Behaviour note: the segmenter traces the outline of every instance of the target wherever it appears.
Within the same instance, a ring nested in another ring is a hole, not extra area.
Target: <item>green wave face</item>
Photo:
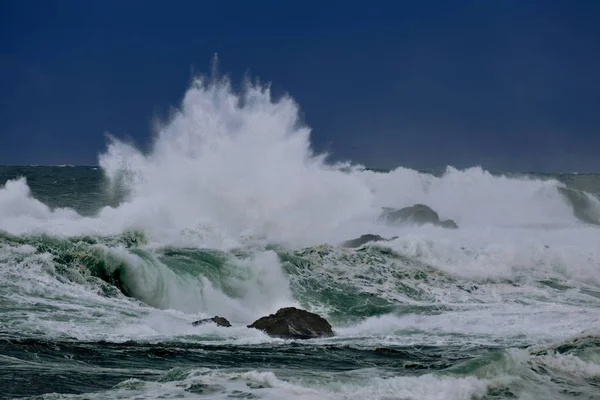
[[[192,289],[200,292],[206,286],[219,291],[225,296],[232,299],[242,299],[248,290],[244,286],[261,280],[256,270],[246,265],[254,263],[252,253],[238,250],[230,252],[213,250],[170,248],[155,250],[144,249],[145,238],[140,232],[129,232],[120,236],[108,237],[80,237],[62,238],[46,236],[33,236],[15,237],[4,234],[0,236],[0,244],[13,247],[26,245],[33,246],[36,254],[50,255],[56,276],[76,283],[93,285],[102,294],[109,297],[126,296],[139,300],[150,306],[162,308],[169,307],[168,296],[177,297],[177,292]],[[428,296],[417,284],[403,283],[399,281],[428,281],[426,270],[401,271],[386,251],[376,248],[368,248],[361,252],[346,251],[327,246],[296,251],[278,250],[263,250],[275,255],[287,279],[281,284],[289,286],[294,300],[304,307],[323,310],[337,321],[350,321],[363,317],[383,314],[399,309],[394,305],[395,295],[390,297],[390,293],[364,292],[365,287],[383,281],[388,274],[398,280],[395,290],[398,298],[427,300]],[[340,267],[350,262],[357,269],[349,279],[343,271],[334,264],[328,265],[330,259]],[[379,270],[378,276],[369,276],[375,268]]]
[[[262,249],[237,249],[227,252],[210,249],[176,248],[148,248],[143,233],[132,231],[117,236],[93,237],[12,236],[0,234],[0,245],[9,247],[32,246],[34,254],[52,259],[51,274],[61,280],[87,285],[105,297],[126,297],[163,310],[171,308],[192,313],[219,310],[226,311],[226,306],[235,304],[238,309],[232,316],[240,320],[245,320],[243,304],[247,303],[248,318],[273,309],[278,302],[295,304],[324,314],[336,324],[345,326],[370,317],[392,314],[399,316],[413,314],[434,315],[459,307],[485,303],[487,293],[496,287],[507,285],[524,290],[530,285],[550,291],[544,295],[571,292],[575,286],[566,279],[552,278],[538,279],[525,275],[508,278],[466,278],[450,274],[416,257],[411,257],[377,244],[364,246],[356,250],[327,245],[317,246],[294,251],[270,245]],[[577,289],[593,300],[600,290],[593,286]],[[457,303],[447,299],[464,298]],[[261,310],[250,310],[254,306]]]

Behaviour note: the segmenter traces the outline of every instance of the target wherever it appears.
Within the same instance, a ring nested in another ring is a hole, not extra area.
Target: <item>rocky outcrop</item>
[[[247,327],[258,329],[273,337],[296,339],[308,339],[322,337],[329,337],[334,336],[331,325],[323,318],[316,314],[303,310],[292,307],[280,309],[275,313],[259,319]]]
[[[227,327],[231,327],[231,325],[229,321],[223,317],[217,316],[216,316],[212,318],[208,318],[196,321],[191,324],[195,326],[196,326],[208,323],[214,323],[218,325],[218,326]]]
[[[448,219],[449,220],[444,220],[439,222],[439,226],[450,229],[458,229],[458,226],[454,220]]]
[[[368,234],[364,234],[366,235],[362,235],[358,238],[346,241],[347,242],[342,243],[342,247],[353,248],[357,248],[369,242],[388,241],[396,239],[398,237],[393,237],[389,239],[384,238],[378,235]]]
[[[416,204],[416,205],[399,209],[389,208],[383,208],[383,212],[378,219],[389,224],[414,224],[418,225],[431,224],[442,227],[455,229],[459,226],[452,220],[440,220],[439,215],[432,209],[426,205],[422,204]]]

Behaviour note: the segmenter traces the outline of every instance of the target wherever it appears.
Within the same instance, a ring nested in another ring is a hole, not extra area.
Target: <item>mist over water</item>
[[[298,105],[288,96],[273,100],[268,86],[247,83],[241,92],[235,92],[226,77],[200,78],[193,81],[176,113],[159,127],[148,153],[112,137],[99,160],[101,171],[76,167],[0,169],[0,229],[0,365],[32,383],[31,365],[48,375],[29,390],[10,384],[15,396],[55,392],[103,398],[163,397],[218,398],[396,398],[407,399],[590,398],[599,386],[600,266],[600,189],[600,175],[495,175],[478,166],[460,171],[450,166],[438,176],[401,167],[387,172],[375,172],[358,165],[334,163],[311,150],[310,129],[300,122]],[[337,337],[299,343],[275,339],[245,326],[258,318],[290,305],[318,312],[332,321]],[[383,207],[399,208],[421,203],[432,207],[442,219],[453,219],[460,228],[388,224],[378,219]],[[353,249],[340,247],[341,242],[368,233],[398,238]],[[234,327],[191,326],[193,320],[218,315],[228,317]],[[88,363],[87,385],[65,378],[78,362]],[[12,380],[0,372],[0,386]],[[97,360],[125,360],[122,365]],[[86,359],[92,351],[99,359]],[[39,359],[29,359],[34,349]]]

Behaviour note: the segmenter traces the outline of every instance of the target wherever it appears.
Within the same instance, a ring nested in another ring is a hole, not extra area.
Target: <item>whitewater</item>
[[[380,172],[349,162],[335,162],[311,149],[310,128],[299,119],[299,107],[289,95],[274,99],[268,85],[246,83],[239,92],[224,77],[197,77],[168,121],[159,124],[147,152],[110,135],[97,167],[0,166],[0,398],[71,399],[237,398],[260,399],[600,399],[600,174],[496,173],[477,167],[425,172],[402,167]],[[287,305],[324,315],[334,328],[335,337],[306,340],[275,339],[246,325]],[[380,219],[382,209],[407,207],[423,203],[459,226],[451,230],[431,224],[393,224]],[[370,233],[394,239],[347,249],[342,242]],[[192,321],[219,315],[227,318],[234,326],[192,325]]]

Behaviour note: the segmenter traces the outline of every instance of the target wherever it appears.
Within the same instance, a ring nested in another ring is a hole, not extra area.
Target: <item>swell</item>
[[[41,339],[0,339],[0,350],[3,355],[17,358],[25,362],[55,362],[69,355],[81,362],[92,362],[101,368],[116,368],[120,367],[143,369],[147,367],[148,357],[152,357],[155,369],[171,368],[177,365],[177,359],[183,359],[190,363],[200,364],[210,368],[223,367],[252,367],[266,357],[273,357],[273,361],[288,362],[292,360],[297,366],[308,368],[317,365],[326,370],[335,371],[352,370],[368,366],[390,370],[401,365],[409,374],[425,370],[442,370],[459,362],[499,349],[481,346],[444,346],[443,348],[431,346],[370,346],[335,344],[321,344],[276,343],[245,345],[241,344],[231,345],[208,344],[187,342],[157,342],[153,343],[141,341],[111,342],[103,341],[48,341]],[[342,364],[336,358],[348,360]],[[113,356],[122,355],[121,359]]]
[[[459,348],[409,347],[381,347],[284,343],[271,343],[267,345],[205,345],[198,343],[148,343],[131,341],[122,343],[27,340],[0,340],[0,350],[6,367],[0,374],[0,381],[5,391],[14,395],[34,395],[56,391],[63,393],[87,393],[91,390],[108,390],[127,379],[163,382],[168,379],[182,382],[193,369],[199,367],[220,371],[237,371],[252,370],[269,359],[269,370],[275,372],[279,377],[288,375],[295,380],[294,371],[318,371],[333,375],[342,375],[362,370],[378,370],[380,376],[391,375],[416,376],[426,373],[442,371],[455,363],[469,359],[478,354],[485,354],[489,349],[471,349],[467,352]]]
[[[201,364],[206,371],[218,370],[226,373],[252,370],[269,358],[269,369],[280,378],[298,381],[297,371],[313,371],[316,375],[307,375],[312,385],[318,384],[327,395],[336,394],[326,390],[326,382],[319,382],[318,375],[325,380],[335,377],[339,380],[365,379],[358,371],[371,371],[377,374],[377,383],[382,384],[387,380],[429,377],[431,385],[451,379],[477,379],[486,384],[481,398],[490,399],[530,397],[559,398],[593,398],[600,385],[600,342],[595,335],[583,335],[543,348],[539,346],[503,349],[498,347],[468,346],[398,346],[378,347],[365,345],[274,343],[248,346],[208,345],[198,343],[90,342],[27,340],[0,340],[0,351],[3,355],[6,367],[0,375],[5,391],[14,395],[34,395],[55,391],[58,386],[60,393],[83,393],[91,390],[113,390],[127,379],[133,378],[148,382],[176,382],[184,388],[189,377],[197,376],[195,368]],[[374,385],[374,381],[367,381],[362,385]],[[349,398],[339,394],[333,398]]]

